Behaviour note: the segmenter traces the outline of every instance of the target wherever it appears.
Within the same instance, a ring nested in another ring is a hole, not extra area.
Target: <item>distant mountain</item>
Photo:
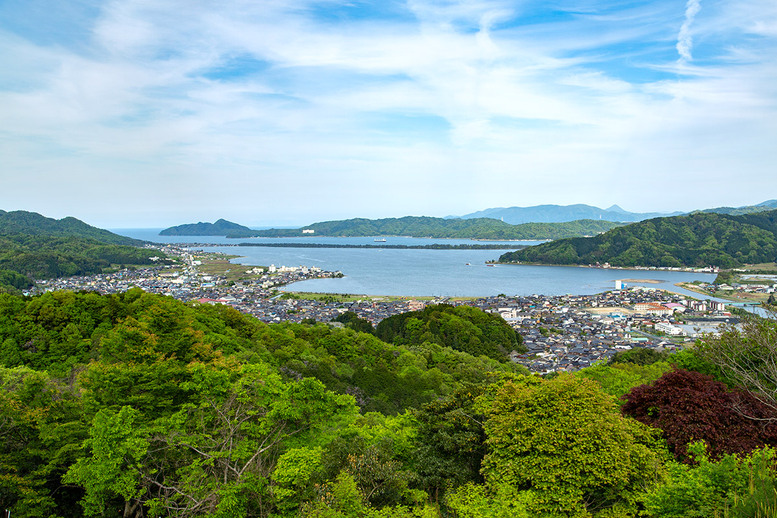
[[[389,218],[373,220],[360,218],[354,219],[320,222],[297,229],[273,229],[253,231],[248,235],[241,233],[229,235],[227,237],[299,237],[307,235],[345,237],[374,236],[399,236],[443,238],[506,240],[521,240],[554,239],[573,236],[595,235],[620,225],[609,221],[585,220],[561,223],[533,223],[521,225],[514,225],[490,218],[465,219],[451,219],[407,216],[400,218]]]
[[[767,211],[777,209],[777,200],[769,200],[756,205],[739,207],[721,207],[702,210],[697,212],[709,213],[713,213],[733,215],[741,215]]]
[[[609,263],[614,266],[663,266],[667,267],[686,266],[698,267],[711,265],[729,268],[742,265],[777,261],[777,210],[736,216],[714,213],[696,213],[691,215],[652,219],[617,228],[592,238],[576,238],[559,240],[505,254],[498,258],[500,262],[522,262],[552,264],[584,264]]]
[[[68,217],[58,220],[46,217],[34,212],[22,211],[16,211],[8,212],[0,210],[0,236],[20,234],[31,236],[66,237],[76,237],[93,239],[108,244],[138,246],[145,243],[142,241],[118,235],[106,230],[91,226],[73,217]]]
[[[565,222],[586,219],[620,222],[634,222],[657,217],[678,215],[683,213],[678,212],[670,213],[636,213],[628,212],[616,205],[604,209],[584,204],[566,205],[542,205],[526,207],[491,208],[461,216],[461,219],[469,219],[486,217],[502,220],[507,223],[518,224],[536,222]]]
[[[190,224],[186,224],[175,226],[162,230],[159,235],[168,236],[226,236],[232,234],[249,234],[254,231],[249,228],[223,219],[219,219],[214,223],[201,222]]]
[[[75,218],[69,217],[59,220],[48,218],[36,213],[23,211],[6,212],[0,210],[0,291],[15,291],[27,289],[34,284],[34,280],[77,275],[100,273],[117,265],[138,265],[153,264],[152,256],[163,256],[158,250],[139,248],[144,242],[122,236],[89,225]]]

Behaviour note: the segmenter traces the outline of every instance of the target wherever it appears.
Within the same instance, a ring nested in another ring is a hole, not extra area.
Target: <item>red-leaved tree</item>
[[[701,440],[707,444],[710,456],[716,458],[727,453],[746,453],[765,445],[777,445],[777,413],[746,392],[728,389],[726,385],[698,372],[679,370],[665,374],[652,384],[635,387],[623,397],[625,403],[622,407],[622,412],[646,424],[660,429],[664,432],[668,445],[679,460],[688,461],[687,444]]]

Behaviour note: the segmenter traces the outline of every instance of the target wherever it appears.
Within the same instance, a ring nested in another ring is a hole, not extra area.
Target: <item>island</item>
[[[161,231],[158,235],[167,236],[224,236],[231,234],[249,233],[253,232],[250,228],[223,219],[219,219],[214,223],[201,222],[190,224],[185,224],[167,228]]]

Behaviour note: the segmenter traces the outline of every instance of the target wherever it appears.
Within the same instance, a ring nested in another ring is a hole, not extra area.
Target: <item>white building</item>
[[[655,324],[656,331],[662,332],[666,334],[676,336],[685,334],[685,331],[681,328],[677,326],[671,324],[667,322],[660,322]]]

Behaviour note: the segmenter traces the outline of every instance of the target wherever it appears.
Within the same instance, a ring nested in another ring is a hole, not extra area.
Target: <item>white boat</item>
[[[375,237],[374,242],[386,242],[386,239],[384,238],[376,238]]]

